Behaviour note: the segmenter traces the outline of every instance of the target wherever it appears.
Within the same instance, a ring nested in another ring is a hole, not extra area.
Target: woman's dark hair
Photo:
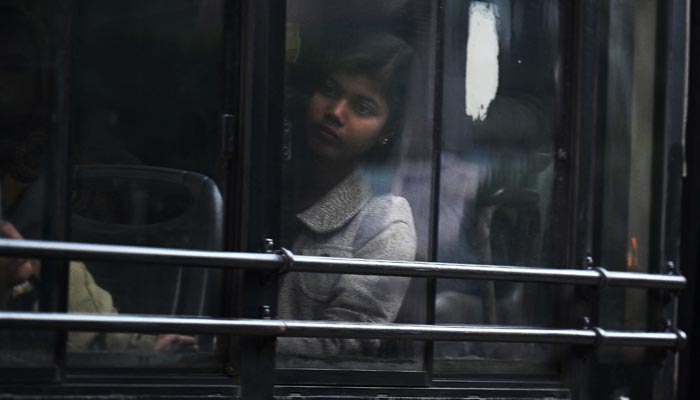
[[[403,111],[403,101],[405,95],[412,53],[412,48],[404,41],[398,37],[391,34],[382,33],[346,34],[329,37],[326,41],[326,50],[323,54],[320,69],[316,75],[317,79],[326,79],[333,74],[342,73],[350,75],[363,75],[379,84],[383,95],[389,107],[389,115],[385,128],[385,132],[400,133]],[[318,88],[324,82],[318,80],[315,83]]]

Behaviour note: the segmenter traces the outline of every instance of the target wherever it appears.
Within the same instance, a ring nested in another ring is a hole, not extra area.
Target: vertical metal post
[[[46,182],[45,213],[46,221],[44,237],[50,240],[66,241],[69,237],[70,207],[71,142],[72,120],[74,110],[72,106],[73,58],[75,35],[75,17],[78,4],[70,0],[54,4],[50,29],[51,34],[50,59],[54,66],[54,76],[52,113],[49,144],[50,154],[45,172]],[[40,296],[40,310],[66,312],[68,305],[68,266],[69,260],[52,260],[46,259],[41,261],[44,266],[42,273],[43,284]],[[59,332],[54,335],[55,362],[61,373],[66,361],[66,332]]]
[[[650,227],[651,241],[658,245],[650,249],[650,272],[678,273],[676,266],[679,254],[678,237],[680,230],[680,190],[683,166],[683,155],[682,151],[686,112],[686,96],[688,44],[688,19],[689,5],[685,0],[658,1],[657,18],[656,84],[655,103],[655,128],[652,188],[652,215]],[[676,385],[678,374],[677,356],[669,352],[658,353],[658,364],[651,367],[655,368],[654,399],[676,398],[678,393]],[[677,325],[677,298],[664,293],[656,293],[650,297],[649,318],[651,324],[650,329],[674,329]]]
[[[243,92],[244,113],[242,122],[243,134],[250,139],[249,146],[250,162],[245,172],[250,186],[244,195],[248,196],[248,219],[256,222],[248,227],[247,249],[259,250],[264,238],[279,239],[281,197],[279,191],[281,176],[281,138],[283,129],[286,14],[286,2],[282,0],[247,0],[243,13],[245,17],[244,39],[245,63],[243,74],[245,85]],[[272,399],[275,385],[275,337],[264,337],[246,336],[240,339],[239,375],[241,388],[241,399]],[[243,280],[242,316],[252,318],[266,318],[277,313],[277,276],[268,276],[262,273],[245,273]]]
[[[565,21],[572,21],[572,28],[564,33],[565,47],[572,49],[565,58],[565,77],[572,100],[564,111],[564,120],[569,119],[570,129],[565,130],[573,133],[569,139],[563,138],[559,145],[569,147],[567,160],[558,160],[556,165],[568,175],[568,184],[560,185],[554,190],[565,190],[567,194],[561,193],[569,204],[560,206],[566,208],[567,221],[564,225],[568,228],[566,249],[554,256],[561,257],[567,266],[585,268],[590,261],[589,257],[596,254],[593,241],[593,233],[595,229],[594,215],[596,194],[597,161],[598,139],[601,125],[600,104],[602,83],[601,70],[607,59],[601,44],[607,34],[607,14],[601,0],[589,0],[569,5]],[[573,397],[588,400],[591,395],[590,383],[594,355],[587,349],[574,349],[569,356],[565,368],[565,379],[571,388]],[[571,327],[580,328],[584,325],[584,317],[594,324],[597,320],[596,290],[591,288],[573,288],[563,300],[572,305],[563,316]],[[559,214],[563,208],[557,207],[554,214]]]
[[[433,262],[437,261],[439,241],[439,221],[440,205],[442,137],[443,99],[444,67],[445,0],[438,0],[435,4],[433,11],[436,19],[435,65],[434,84],[433,134],[432,147],[431,196],[430,202],[431,206],[429,224],[429,245],[428,254],[429,260]],[[435,324],[435,308],[437,281],[434,277],[426,279],[427,284],[426,303],[426,316],[428,324]],[[434,341],[427,341],[425,347],[425,365],[429,377],[433,374],[434,352]]]
[[[242,91],[244,79],[242,72],[242,60],[245,47],[244,38],[243,8],[242,0],[226,0],[223,5],[223,66],[223,105],[220,123],[221,147],[223,163],[221,174],[221,182],[224,205],[224,251],[247,251],[246,245],[248,220],[246,211],[248,206],[247,197],[249,162],[249,137],[241,133],[240,123],[243,112],[242,102],[243,96]],[[242,271],[224,270],[223,275],[222,303],[222,317],[237,317],[243,314],[241,310],[244,288]],[[238,338],[226,335],[218,338],[221,344],[218,352],[227,359],[224,365],[224,372],[233,378],[238,377],[240,357]]]
[[[223,108],[220,123],[221,144],[224,163],[222,174],[222,184],[224,196],[226,221],[224,236],[225,250],[234,251],[240,251],[245,249],[247,218],[245,211],[248,204],[246,194],[248,185],[247,174],[250,162],[248,156],[249,138],[241,133],[240,123],[243,110],[241,103],[243,98],[242,91],[244,78],[241,73],[244,42],[243,37],[243,8],[240,0],[226,0],[223,7],[223,79]]]
[[[700,250],[697,245],[700,241],[700,215],[697,211],[697,207],[700,202],[700,136],[693,133],[700,131],[700,29],[690,28],[689,50],[688,85],[686,89],[688,97],[688,118],[683,146],[684,163],[683,196],[683,208],[681,226],[681,249],[679,269],[683,272],[688,282],[687,288],[681,297],[678,322],[681,329],[687,333],[689,338],[687,346],[680,355],[679,376],[679,390],[678,399],[694,399],[700,397],[700,382],[697,378],[700,367],[700,357],[698,332],[700,332],[700,316],[697,312],[697,308],[700,303],[700,291],[698,291],[698,279],[700,272],[696,266],[700,263]],[[689,20],[691,27],[700,24],[700,7],[691,6]],[[689,0],[682,2],[687,8]]]

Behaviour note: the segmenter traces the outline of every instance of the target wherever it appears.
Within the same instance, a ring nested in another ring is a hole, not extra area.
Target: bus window
[[[48,208],[47,185],[64,185],[62,191],[70,193],[67,234],[61,239],[80,242],[210,250],[223,249],[223,206],[218,184],[221,160],[219,124],[222,104],[222,3],[218,1],[79,2],[65,15],[51,15],[57,8],[37,1],[0,14],[11,21],[3,26],[2,35],[18,32],[20,40],[3,41],[3,51],[12,54],[13,74],[21,73],[24,101],[13,104],[11,124],[19,129],[9,144],[18,157],[2,171],[3,215],[23,237],[31,239],[56,239],[42,235],[48,222],[60,220],[59,215],[36,212]],[[69,267],[68,311],[80,313],[117,313],[200,316],[218,316],[221,311],[221,271],[180,267],[72,260]],[[176,362],[183,366],[210,365],[215,359],[216,341],[212,336],[115,334],[72,332],[67,336],[68,366],[151,366]],[[50,70],[46,57],[52,44],[37,23],[49,25],[70,16],[72,32],[63,50],[70,49],[71,63],[59,71]],[[65,148],[57,141],[47,108],[58,95],[70,99],[70,111],[61,110],[60,118],[69,118],[70,141]],[[40,158],[52,152],[67,157],[65,166],[70,187],[52,178],[54,171]],[[40,279],[46,276],[36,264],[32,278]],[[26,71],[37,71],[30,87]],[[49,81],[57,91],[48,93]],[[195,355],[185,353],[200,349]],[[30,118],[35,113],[43,118]]]
[[[432,123],[429,112],[432,86],[426,78],[434,66],[434,49],[428,46],[434,38],[433,15],[431,5],[405,2],[379,3],[364,1],[360,4],[336,1],[303,0],[287,2],[287,83],[283,161],[282,243],[296,254],[349,258],[400,260],[427,259],[429,215],[419,208],[430,204]],[[280,279],[278,317],[289,319],[324,320],[388,323],[395,322],[425,323],[426,279],[328,274],[288,273]],[[279,338],[277,365],[284,368],[422,369],[423,345],[416,343],[371,340],[297,339]]]
[[[442,132],[439,229],[437,256],[439,261],[448,262],[505,265],[553,266],[553,250],[559,245],[553,224],[553,190],[557,173],[555,166],[557,136],[564,134],[559,127],[562,115],[562,61],[560,17],[563,12],[561,2],[554,0],[524,1],[446,1],[444,67],[442,105]],[[538,284],[502,283],[439,279],[437,285],[436,324],[483,324],[531,326],[557,326],[556,287]],[[557,361],[553,346],[494,343],[455,343],[436,343],[436,370],[447,373],[468,370],[481,373],[512,371],[535,373],[553,372]]]
[[[82,3],[80,17],[81,35],[76,38],[76,76],[74,86],[74,141],[70,238],[74,241],[207,250],[222,250],[223,214],[221,195],[216,184],[220,173],[220,135],[218,123],[222,104],[222,3],[214,1],[121,2],[97,1]],[[96,311],[141,314],[215,316],[220,313],[221,271],[156,265],[118,265],[94,262],[85,264],[96,284],[111,296],[114,310],[100,309]],[[98,345],[92,333],[74,334],[80,341],[74,347],[69,339],[68,350],[75,349],[68,362],[83,367],[90,364],[130,365],[134,358],[119,356],[122,351],[149,352],[157,351],[174,352],[160,361],[169,364],[186,356],[184,365],[208,364],[216,343],[212,337],[179,335],[107,335]],[[78,276],[69,293],[74,304],[85,302],[84,293],[73,288],[80,281]],[[86,348],[105,352],[97,358],[85,353]],[[201,349],[196,358],[181,352]]]
[[[687,283],[694,290],[693,265],[687,281],[672,268],[677,256],[684,111],[686,1],[618,0],[612,2],[543,0],[288,0],[282,9],[274,0],[92,0],[88,1],[0,0],[0,236],[18,239],[1,245],[0,280],[0,382],[8,396],[294,398],[672,398],[678,375],[678,352],[687,338],[677,329],[678,291]],[[72,245],[65,241],[159,247],[172,266],[118,261],[148,258],[134,248],[107,246],[111,251],[95,256],[94,246]],[[173,316],[168,321],[192,332],[228,332],[221,336],[160,331],[166,326],[152,316]],[[122,327],[145,333],[62,331],[69,328],[111,329],[125,320],[104,315],[131,315]],[[380,275],[350,275],[341,266],[367,269]],[[355,332],[340,322],[368,323]],[[687,239],[692,241],[697,223],[689,220]],[[64,260],[66,250],[86,255]],[[399,270],[414,277],[381,275]],[[43,240],[24,247],[20,239]]]

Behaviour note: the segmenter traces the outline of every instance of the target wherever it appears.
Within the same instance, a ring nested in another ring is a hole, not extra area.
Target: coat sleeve
[[[117,310],[113,303],[112,296],[98,285],[86,267],[84,263],[74,261],[70,263],[69,284],[69,311],[77,313],[110,314],[116,314]],[[99,351],[122,352],[130,350],[151,350],[155,339],[154,335],[149,335],[118,333],[71,332],[68,336],[67,347],[68,351],[78,352],[83,351]]]
[[[341,275],[329,301],[328,306],[321,319],[331,321],[389,323],[394,321],[402,302],[411,279],[403,277],[355,275]],[[356,238],[354,254],[355,258],[385,260],[411,261],[415,258],[416,238],[409,206],[405,199],[393,197],[366,211]],[[285,338],[280,341],[279,348],[282,353],[292,353],[313,356],[348,355],[375,355],[379,347],[380,339],[341,339]]]

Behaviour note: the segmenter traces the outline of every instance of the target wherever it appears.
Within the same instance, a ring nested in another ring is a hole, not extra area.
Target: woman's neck
[[[321,198],[346,177],[355,169],[355,163],[345,163],[329,161],[316,158],[310,158],[303,166],[302,171],[301,190],[297,199],[297,211],[302,211],[307,208],[318,202]]]

